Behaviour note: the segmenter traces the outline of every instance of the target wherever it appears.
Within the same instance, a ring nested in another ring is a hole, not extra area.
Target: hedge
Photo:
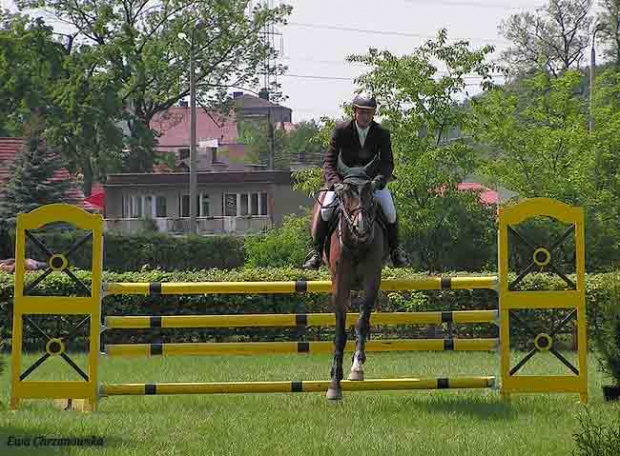
[[[104,297],[103,315],[164,315],[331,312],[328,294],[307,294],[293,295],[169,295],[157,296],[117,295]],[[330,340],[334,328],[311,328],[300,333],[296,328],[240,328],[236,329],[204,329],[108,331],[104,339],[106,343],[124,343],[292,340]],[[189,272],[168,272],[160,270],[125,273],[105,272],[104,280],[110,282],[145,282],[250,281],[329,280],[327,271],[306,271],[290,268],[248,268],[236,270],[209,270]],[[376,310],[385,312],[404,311],[436,311],[497,309],[497,294],[491,290],[433,290],[425,291],[381,293]],[[410,337],[445,337],[449,331],[455,337],[498,337],[498,329],[493,325],[486,324],[464,325],[443,325],[385,327],[373,329],[373,338]],[[13,275],[0,273],[0,321],[10,322],[1,329],[0,338],[10,339],[12,307]],[[529,310],[520,315],[535,332],[548,331],[564,317],[568,311]],[[37,287],[37,295],[79,295],[79,290],[66,275],[52,274]],[[599,298],[605,300],[613,274],[599,274],[587,276],[587,302],[590,313],[595,311],[595,304]],[[72,323],[79,321],[80,317],[65,317],[65,325],[60,327],[57,319],[46,317],[36,317],[36,324],[55,337],[69,332]],[[543,273],[525,278],[524,285],[529,289],[562,288],[563,281]],[[26,324],[24,348],[40,350],[41,342],[37,333]],[[512,340],[523,348],[529,343],[529,337],[523,328],[514,325],[511,329]],[[423,278],[428,276],[407,270],[384,269],[384,277]],[[73,349],[85,349],[87,343],[83,332],[73,345]],[[570,349],[573,335],[571,325],[567,325],[563,338]],[[88,271],[76,271],[76,276],[88,284],[90,277]],[[352,311],[356,310],[360,298],[355,295],[352,304]],[[454,273],[446,275],[468,275]]]
[[[211,236],[205,237],[194,235],[175,236],[163,233],[141,233],[130,235],[107,231],[104,236],[104,269],[115,272],[138,271],[145,269],[161,269],[166,271],[181,270],[195,270],[212,268],[229,269],[240,267],[244,262],[243,237],[227,236]],[[66,252],[87,233],[73,228],[64,230],[56,224],[54,229],[45,228],[45,232],[33,233],[53,252]],[[78,268],[91,269],[92,242],[88,241],[71,255],[71,264]],[[41,251],[28,240],[26,256],[43,262],[46,258]]]

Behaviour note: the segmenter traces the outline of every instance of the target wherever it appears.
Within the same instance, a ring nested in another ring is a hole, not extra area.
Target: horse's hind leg
[[[366,359],[365,350],[365,346],[370,330],[370,316],[375,304],[380,284],[380,275],[368,281],[365,287],[365,295],[361,306],[359,318],[355,328],[356,340],[356,348],[352,360],[352,367],[348,379],[354,381],[360,381],[364,380],[364,376],[363,365]]]

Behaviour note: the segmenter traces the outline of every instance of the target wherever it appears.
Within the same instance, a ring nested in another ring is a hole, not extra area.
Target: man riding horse
[[[335,206],[333,202],[342,186],[344,178],[338,166],[339,159],[348,167],[365,167],[365,172],[372,181],[375,199],[379,202],[386,219],[388,245],[392,262],[395,267],[406,266],[406,260],[399,247],[398,232],[398,221],[395,206],[390,192],[386,187],[387,182],[391,179],[394,166],[389,130],[373,120],[377,105],[375,98],[359,95],[353,99],[354,118],[349,122],[341,123],[335,127],[324,161],[324,175],[329,189],[322,200],[320,216],[314,218],[313,235],[313,244],[303,267],[307,269],[318,269],[322,262],[323,251],[329,228],[329,222]]]

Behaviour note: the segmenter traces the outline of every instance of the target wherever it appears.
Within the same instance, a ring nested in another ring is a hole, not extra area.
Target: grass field
[[[515,396],[509,403],[502,402],[496,392],[488,390],[365,392],[346,392],[342,402],[328,402],[321,393],[246,395],[116,397],[104,399],[96,413],[65,412],[53,409],[48,401],[26,401],[17,413],[8,411],[9,379],[6,371],[0,384],[0,455],[186,455],[442,455],[502,455],[570,455],[575,447],[572,435],[579,430],[578,416],[584,412],[576,394]],[[327,377],[330,359],[326,356],[291,355],[287,356],[189,357],[137,359],[102,359],[101,380],[108,383],[295,380],[321,380]],[[496,375],[497,356],[489,353],[370,353],[366,368],[366,378],[469,376]],[[22,448],[7,445],[10,436],[21,438],[42,435],[50,438],[100,436],[106,439],[104,447]],[[603,402],[601,391],[603,380],[597,371],[595,358],[590,357],[590,409],[596,417],[612,421],[620,409]],[[33,375],[32,380],[50,379],[58,372],[71,372],[61,359],[50,359]],[[566,372],[557,360],[538,354],[523,373],[540,373],[547,365],[555,367],[551,372]]]

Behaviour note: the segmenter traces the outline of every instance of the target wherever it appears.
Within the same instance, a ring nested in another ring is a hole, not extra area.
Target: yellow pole
[[[100,396],[143,395],[207,394],[265,393],[316,392],[323,392],[327,390],[329,380],[323,381],[306,381],[246,382],[224,383],[171,383],[149,384],[103,384],[100,389]],[[432,378],[371,379],[359,382],[343,380],[341,384],[343,391],[403,390],[432,389],[457,389],[490,388],[494,386],[495,377]]]
[[[194,315],[172,316],[110,316],[105,319],[105,329],[136,329],[159,328],[223,328],[246,327],[287,327],[300,325],[305,326],[335,326],[335,317],[333,313],[318,313],[314,314],[252,314],[230,315]],[[481,311],[425,312],[416,312],[372,313],[370,320],[371,325],[432,324],[439,324],[447,322],[464,323],[494,323],[497,317],[497,311],[491,310]],[[354,326],[359,318],[359,313],[348,313],[347,318],[347,326]]]
[[[107,356],[122,357],[153,356],[225,355],[289,354],[294,353],[327,354],[331,353],[333,349],[333,343],[329,341],[322,341],[318,342],[286,342],[214,343],[175,343],[153,344],[110,344],[105,347]],[[385,340],[372,340],[367,342],[365,351],[374,352],[399,351],[492,351],[497,349],[498,339],[387,339]],[[352,351],[356,348],[354,341],[349,341],[346,346],[346,351]]]
[[[194,294],[284,294],[312,292],[317,293],[331,293],[331,281],[290,281],[288,282],[177,282],[162,283],[157,282],[149,283],[105,283],[104,290],[107,295],[122,294],[161,295]],[[497,281],[497,276],[487,276],[483,277],[434,277],[423,279],[384,279],[381,284],[381,289],[385,291],[414,290],[467,289],[495,289]]]

